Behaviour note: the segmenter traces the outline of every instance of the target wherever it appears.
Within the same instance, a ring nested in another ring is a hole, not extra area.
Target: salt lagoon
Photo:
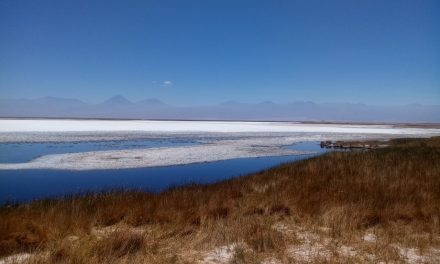
[[[254,172],[288,162],[316,156],[327,151],[319,148],[319,142],[325,140],[357,140],[374,139],[383,140],[402,137],[427,137],[440,135],[440,130],[435,128],[412,127],[391,125],[309,124],[286,122],[226,122],[204,121],[153,121],[131,120],[76,120],[32,119],[0,119],[0,202],[13,201],[20,201],[93,191],[99,191],[113,189],[139,189],[151,191],[161,191],[171,187],[191,183],[210,183]]]
[[[332,140],[386,139],[400,137],[427,137],[440,134],[440,129],[386,125],[314,124],[307,124],[291,122],[234,122],[212,121],[156,121],[134,120],[80,120],[58,119],[0,119],[0,141],[4,144],[8,143],[85,142],[160,140],[167,142],[182,138],[199,143],[191,146],[181,146],[170,144],[168,146],[108,149],[92,149],[84,151],[60,153],[43,153],[34,159],[25,162],[5,163],[0,163],[0,170],[33,169],[89,170],[104,169],[120,169],[178,165],[241,158],[313,154],[309,152],[290,149],[286,147],[299,142]],[[20,152],[19,147],[15,151]]]

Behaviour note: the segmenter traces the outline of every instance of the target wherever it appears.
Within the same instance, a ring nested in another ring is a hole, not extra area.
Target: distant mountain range
[[[250,120],[285,121],[343,121],[372,122],[431,122],[440,123],[440,105],[424,105],[414,104],[398,106],[375,106],[362,104],[340,103],[325,103],[319,104],[311,102],[295,102],[284,104],[279,104],[268,101],[255,104],[249,104],[231,101],[211,106],[181,107],[168,105],[156,99],[148,99],[137,102],[131,102],[119,94],[101,103],[95,104],[89,104],[76,99],[72,99],[52,97],[45,97],[37,99],[0,99],[0,117],[36,117],[59,118],[99,118],[144,119],[171,119],[194,120]]]

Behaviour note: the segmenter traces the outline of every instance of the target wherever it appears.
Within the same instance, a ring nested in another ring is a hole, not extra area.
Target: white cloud
[[[169,87],[173,85],[173,82],[172,82],[168,80],[164,81],[161,83],[162,88],[163,87]]]

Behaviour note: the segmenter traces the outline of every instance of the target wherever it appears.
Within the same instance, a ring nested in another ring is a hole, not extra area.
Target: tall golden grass
[[[322,226],[330,228],[332,237],[348,241],[355,235],[372,228],[378,228],[387,234],[390,241],[397,240],[407,243],[432,244],[440,234],[440,136],[429,139],[407,139],[391,140],[390,147],[365,151],[345,152],[333,152],[307,160],[282,165],[259,173],[205,186],[195,185],[172,189],[159,194],[130,191],[89,194],[57,200],[43,200],[0,209],[0,256],[27,251],[50,251],[50,257],[47,262],[85,263],[93,258],[97,262],[108,262],[120,258],[136,258],[140,254],[151,263],[178,261],[179,257],[171,253],[173,248],[200,248],[228,243],[243,242],[256,252],[271,252],[282,257],[286,243],[295,243],[295,237],[287,237],[271,227],[279,220],[286,219],[310,226]],[[94,229],[116,225],[142,228],[148,235],[118,232],[100,240],[83,240],[91,235]],[[408,233],[430,234],[430,239],[417,240],[407,237]],[[75,247],[66,243],[66,237],[78,237],[83,242]],[[242,249],[236,257],[246,255]]]

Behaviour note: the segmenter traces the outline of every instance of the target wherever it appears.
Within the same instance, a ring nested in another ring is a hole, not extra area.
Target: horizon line
[[[31,100],[54,99],[75,100],[83,103],[89,105],[97,105],[105,103],[115,98],[119,98],[133,104],[138,104],[148,100],[155,101],[171,107],[195,107],[218,106],[229,104],[254,105],[269,103],[280,105],[286,105],[298,103],[310,103],[318,105],[333,104],[347,104],[354,105],[377,106],[391,107],[404,106],[440,106],[440,103],[436,104],[425,104],[414,102],[415,103],[393,104],[375,104],[356,102],[338,101],[318,102],[310,100],[299,100],[284,102],[279,102],[272,100],[263,100],[255,102],[245,102],[237,100],[227,100],[215,103],[207,104],[194,104],[190,105],[186,104],[171,104],[166,102],[162,99],[151,97],[146,97],[142,99],[138,100],[131,100],[124,96],[120,94],[116,94],[105,99],[95,102],[90,102],[86,100],[75,97],[68,97],[54,96],[50,95],[32,98],[28,98],[22,97],[19,98],[15,97],[0,97],[0,100]]]

